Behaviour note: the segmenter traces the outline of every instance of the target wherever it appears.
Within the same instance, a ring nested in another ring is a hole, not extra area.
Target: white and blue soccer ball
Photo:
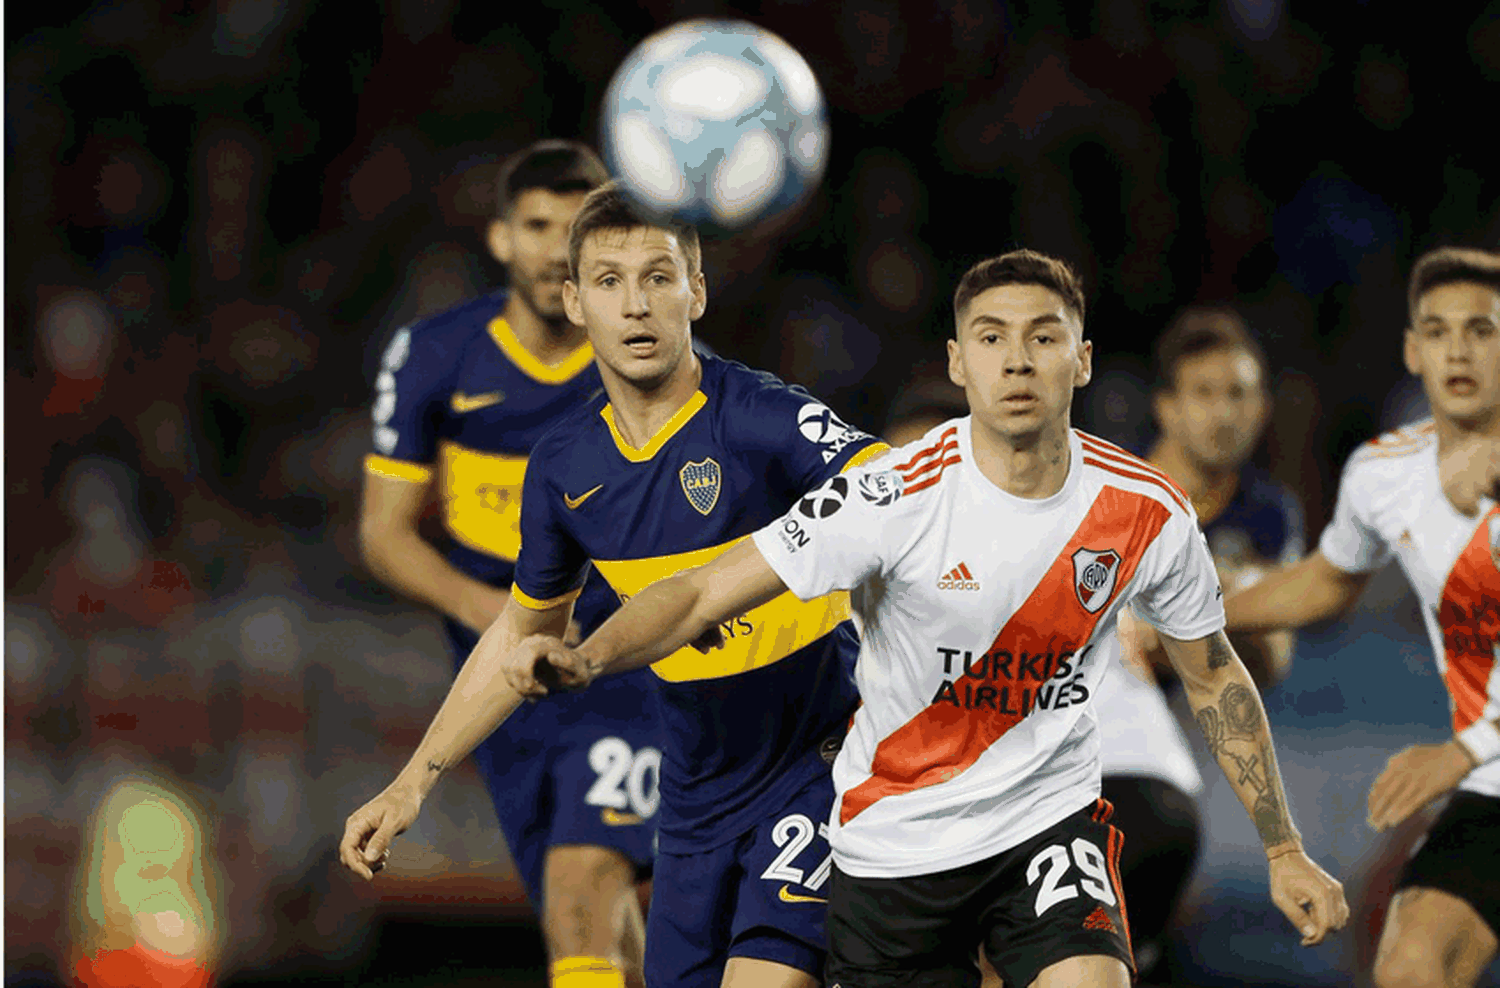
[[[601,144],[606,163],[628,193],[650,216],[689,222],[709,232],[738,230],[793,208],[817,187],[825,167],[829,140],[822,95],[814,74],[800,54],[777,35],[744,21],[700,19],[682,22],[646,38],[629,55],[613,76],[603,107]]]

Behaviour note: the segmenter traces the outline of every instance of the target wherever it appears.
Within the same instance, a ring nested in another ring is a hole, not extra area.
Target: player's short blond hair
[[[1485,250],[1450,246],[1436,249],[1421,256],[1413,267],[1408,290],[1408,317],[1414,319],[1418,302],[1425,293],[1439,286],[1459,282],[1477,283],[1500,291],[1500,254]]]
[[[617,182],[611,181],[592,191],[585,199],[572,222],[569,235],[568,254],[570,278],[577,283],[582,245],[589,234],[602,230],[629,230],[639,228],[655,228],[665,230],[675,236],[686,257],[690,275],[697,276],[702,270],[701,244],[697,230],[690,224],[669,221],[663,222],[645,218],[628,199]]]

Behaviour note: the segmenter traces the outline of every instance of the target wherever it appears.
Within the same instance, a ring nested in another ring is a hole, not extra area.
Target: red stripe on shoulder
[[[911,469],[920,460],[939,453],[948,445],[953,444],[949,441],[956,442],[955,438],[958,426],[951,426],[940,434],[935,443],[918,451],[907,462],[897,465],[895,469],[904,472]]]
[[[1093,466],[1111,473],[1131,479],[1153,484],[1165,491],[1176,504],[1185,511],[1189,510],[1185,497],[1180,495],[1173,485],[1152,474],[1125,469],[1119,465],[1086,455],[1084,459],[1085,465]]]
[[[933,472],[914,483],[907,481],[903,489],[903,496],[907,496],[926,489],[935,485],[940,482],[947,468],[961,462],[961,457],[955,452],[954,455],[939,461],[933,461],[929,466],[937,469]],[[919,473],[927,472],[928,467],[924,467]]]
[[[944,458],[950,453],[956,455],[957,445],[956,441],[950,441],[939,449],[934,451],[937,456],[926,458],[913,468],[899,468],[902,472],[904,481],[910,482],[925,473],[940,468]]]
[[[1178,503],[1189,501],[1187,493],[1164,471],[1144,459],[1129,452],[1120,447],[1084,433],[1079,433],[1086,451],[1115,462],[1127,468],[1144,472],[1154,477],[1176,492]]]

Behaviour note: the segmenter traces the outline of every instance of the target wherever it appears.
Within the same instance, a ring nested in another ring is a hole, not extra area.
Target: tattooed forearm
[[[1251,815],[1264,844],[1269,847],[1295,838],[1297,833],[1291,822],[1271,739],[1261,704],[1254,690],[1242,682],[1234,681],[1225,686],[1217,704],[1203,707],[1194,714],[1210,749]]]
[[[1207,640],[1207,662],[1209,670],[1217,670],[1229,665],[1234,654],[1223,632],[1218,632]]]
[[[443,762],[435,760],[429,760],[426,764],[427,770],[433,774],[440,774],[448,767]]]

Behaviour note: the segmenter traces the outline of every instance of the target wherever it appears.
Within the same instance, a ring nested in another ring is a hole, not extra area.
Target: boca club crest
[[[1090,613],[1098,613],[1110,599],[1115,588],[1121,557],[1117,551],[1107,549],[1101,551],[1081,548],[1072,555],[1075,592],[1082,606]]]
[[[722,472],[719,464],[711,457],[699,462],[688,461],[679,471],[680,481],[687,499],[693,508],[703,515],[708,515],[716,504],[721,490]]]

